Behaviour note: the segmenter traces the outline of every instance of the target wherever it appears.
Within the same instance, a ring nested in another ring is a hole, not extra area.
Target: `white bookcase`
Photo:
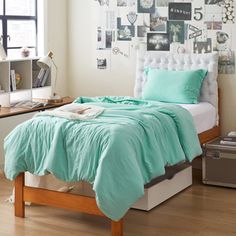
[[[0,61],[0,80],[1,90],[4,90],[4,92],[0,92],[0,105],[3,107],[9,107],[13,103],[26,100],[31,100],[35,98],[49,98],[51,94],[51,72],[50,72],[45,84],[43,87],[33,88],[33,84],[39,73],[40,69],[37,65],[38,58],[24,58],[26,59],[8,60]],[[13,69],[15,73],[19,74],[21,78],[21,83],[19,87],[15,91],[11,91],[11,78],[10,74]]]

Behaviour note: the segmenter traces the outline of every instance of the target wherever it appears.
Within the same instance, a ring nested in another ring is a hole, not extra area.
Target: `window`
[[[33,56],[37,55],[37,0],[0,0],[0,34],[1,38],[0,39],[3,46],[9,57],[20,57],[20,48],[24,47],[28,47],[30,50],[30,55]]]

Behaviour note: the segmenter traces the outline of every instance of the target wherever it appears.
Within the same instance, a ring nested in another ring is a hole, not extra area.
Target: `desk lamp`
[[[52,80],[52,93],[50,97],[50,99],[48,99],[48,103],[57,103],[62,102],[62,98],[54,91],[56,90],[57,76],[58,68],[53,59],[53,53],[51,51],[47,54],[48,55],[41,58],[37,61],[37,64],[40,68],[45,69],[50,69],[52,66],[52,64],[55,68],[55,77],[53,82]]]

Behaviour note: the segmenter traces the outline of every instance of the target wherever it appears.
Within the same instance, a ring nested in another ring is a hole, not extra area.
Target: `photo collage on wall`
[[[97,29],[97,50],[99,55],[97,59],[97,69],[107,69],[111,64],[111,56],[119,56],[122,58],[129,58],[130,54],[130,47],[134,45],[146,44],[146,49],[152,51],[170,51],[174,53],[198,53],[196,54],[209,53],[216,51],[219,53],[219,74],[235,74],[235,53],[232,49],[232,28],[235,27],[235,15],[234,0],[94,0],[97,5],[99,13],[99,17]]]

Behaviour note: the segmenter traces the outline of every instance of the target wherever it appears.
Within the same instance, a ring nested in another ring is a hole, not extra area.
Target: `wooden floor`
[[[200,172],[194,173],[194,185],[176,196],[167,201],[148,213],[131,209],[125,218],[124,233],[125,236],[224,236],[236,236],[236,189],[206,186],[201,184],[200,179]],[[15,218],[12,205],[4,201],[9,195],[13,185],[2,177],[0,177],[0,235],[3,236],[67,236],[110,236],[110,226],[109,222],[102,218],[47,207],[37,206],[31,206],[26,208],[26,219]]]

